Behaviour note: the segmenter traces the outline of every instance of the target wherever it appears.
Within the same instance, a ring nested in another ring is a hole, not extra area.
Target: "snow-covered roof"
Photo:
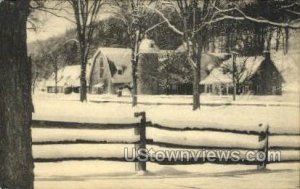
[[[224,55],[219,54],[203,53],[201,57],[201,79],[204,79],[207,75],[207,73],[211,72],[214,68],[219,66],[222,62],[224,60],[229,59]],[[159,54],[159,62],[163,62],[167,61],[171,58],[172,60],[172,57],[184,54],[184,51],[170,50],[161,50]],[[183,63],[184,65],[184,62]]]
[[[182,53],[187,51],[187,43],[185,42],[179,46],[175,51],[178,53]],[[193,43],[189,42],[190,45],[193,45],[191,44]]]
[[[81,70],[81,66],[79,65],[72,65],[70,66],[66,66],[62,68],[57,71],[57,86],[62,86],[60,87],[67,86],[80,86],[80,80]],[[53,73],[48,79],[46,82],[46,86],[55,86],[55,73]],[[86,70],[87,79],[89,77],[90,69],[90,65],[88,62]]]
[[[245,70],[241,72],[240,82],[242,82],[253,75],[259,68],[264,59],[264,57],[260,56],[254,56],[252,57],[237,57],[236,60],[236,66],[239,71],[243,66]],[[205,79],[200,82],[200,84],[205,84],[226,83],[232,83],[232,76],[229,72],[225,73],[223,70],[224,67],[233,69],[232,68],[233,63],[232,62],[232,58],[230,58],[222,63],[219,67],[213,69],[210,73]]]
[[[277,68],[281,74],[284,80],[288,83],[295,82],[299,82],[300,80],[300,53],[298,52],[290,52],[286,54],[285,54],[282,52],[273,52],[275,53],[271,53],[271,58]]]
[[[212,54],[208,53],[203,53],[201,57],[201,71],[203,68],[203,72],[201,73],[201,77],[204,78],[203,76],[207,76],[206,75],[207,72],[211,72],[214,68],[218,67],[222,62],[223,59],[224,61],[224,58],[220,58],[219,56],[216,56]]]
[[[106,57],[111,67],[112,65],[116,70],[122,70],[122,74],[118,74],[118,72],[113,72],[111,69],[112,73],[112,82],[115,83],[131,83],[132,81],[132,67],[131,63],[132,59],[132,50],[128,48],[112,48],[100,47],[95,54],[93,59],[97,58],[99,54]],[[159,53],[159,50],[151,39],[143,39],[140,45],[140,53]],[[90,61],[94,62],[94,59]]]
[[[228,53],[220,53],[212,52],[208,52],[204,54],[210,55],[216,57],[221,60],[227,60],[229,58],[230,54]],[[187,43],[185,42],[178,47],[177,48],[175,51],[177,53],[182,53],[187,52]],[[191,45],[189,46],[192,46],[192,42],[188,43]]]
[[[245,72],[244,70],[241,74],[240,82],[241,82],[245,81],[248,77],[252,76],[255,72],[256,73],[264,59],[266,59],[262,56],[254,56],[252,57],[237,57],[236,60],[236,66],[238,70],[243,68],[244,66],[245,68]],[[223,65],[228,66],[232,66],[232,59],[228,59],[230,60],[225,61],[221,66]]]
[[[69,86],[76,82],[76,80],[80,78],[80,65],[73,65],[71,66],[67,66],[62,68],[57,71],[57,85],[60,86]],[[55,86],[55,73],[53,73],[47,81],[47,86]]]
[[[208,84],[223,83],[223,84],[227,83],[231,83],[232,81],[232,80],[229,74],[224,74],[221,68],[217,68],[213,69],[210,73],[205,79],[200,82],[200,84]]]
[[[146,38],[142,40],[140,44],[139,51],[141,53],[159,53],[160,50],[159,49],[156,45],[154,41],[150,39]]]
[[[113,66],[115,69],[122,68],[122,74],[118,74],[117,72],[110,73],[112,74],[112,82],[115,83],[129,83],[132,81],[131,72],[132,74],[131,59],[132,59],[131,54],[131,49],[127,48],[104,48],[104,47],[98,49],[93,58],[93,59],[97,58],[99,54],[100,54],[106,58],[111,66]],[[94,62],[94,59],[90,61]]]

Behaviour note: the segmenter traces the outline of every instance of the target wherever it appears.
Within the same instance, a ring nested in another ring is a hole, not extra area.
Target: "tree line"
[[[276,48],[283,46],[286,52],[288,48],[288,42],[290,31],[298,28],[297,22],[299,15],[296,14],[299,8],[298,1],[263,1],[259,0],[247,1],[226,1],[210,0],[204,1],[192,0],[188,1],[154,0],[148,0],[138,1],[132,0],[122,1],[104,0],[94,2],[90,0],[82,1],[68,1],[69,7],[73,12],[76,37],[79,46],[78,50],[82,69],[81,79],[82,89],[86,89],[85,73],[87,61],[93,52],[93,48],[100,46],[117,46],[128,47],[132,49],[132,79],[133,83],[132,92],[132,104],[134,107],[137,103],[137,78],[136,74],[139,55],[139,44],[144,37],[147,36],[155,40],[159,47],[173,49],[180,44],[186,44],[186,63],[190,66],[193,73],[193,110],[200,108],[200,93],[199,84],[201,76],[201,59],[202,53],[209,51],[213,51],[217,43],[222,43],[221,49],[225,52],[230,53],[238,49],[240,55],[258,55],[270,48],[271,40],[276,38]],[[97,21],[97,17],[106,11],[115,16],[103,22]],[[81,90],[81,101],[86,100],[86,90]],[[78,15],[85,15],[85,18],[78,18]]]

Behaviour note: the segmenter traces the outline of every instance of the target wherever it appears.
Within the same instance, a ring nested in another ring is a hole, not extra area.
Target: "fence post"
[[[268,161],[268,145],[269,129],[269,125],[267,125],[266,130],[262,132],[259,135],[259,140],[258,138],[259,143],[261,141],[265,141],[264,145],[262,149],[258,150],[258,152],[260,152],[264,153],[265,157],[264,161],[260,161],[257,167],[258,170],[261,170],[266,169]]]
[[[138,135],[139,135],[139,141],[135,144],[136,156],[137,159],[135,165],[135,170],[138,171],[146,171],[146,161],[147,161],[145,156],[146,154],[141,153],[146,151],[146,113],[144,112],[137,112],[133,115],[136,117],[141,117],[141,121],[138,127],[135,127],[135,134]]]

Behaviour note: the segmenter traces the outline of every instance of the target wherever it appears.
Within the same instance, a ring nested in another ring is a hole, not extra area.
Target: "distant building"
[[[126,88],[131,90],[132,86],[132,51],[128,48],[108,48],[104,47],[98,49],[88,63],[86,72],[87,78],[88,91],[93,94],[101,94],[103,93],[114,94],[118,91]],[[160,71],[159,69],[164,62],[169,61],[179,54],[184,54],[185,49],[184,45],[180,46],[177,50],[173,51],[160,50],[155,44],[153,40],[148,39],[144,39],[140,45],[139,63],[137,68],[138,84],[138,94],[183,94],[187,95],[192,94],[193,87],[191,79],[184,81],[180,80],[172,81],[167,88],[160,86],[158,76]],[[61,93],[80,92],[80,65],[75,65],[73,66],[67,66],[59,70],[57,74],[57,92]],[[219,65],[224,59],[224,55],[207,54],[203,53],[201,61],[201,78],[204,78],[210,70]],[[48,93],[55,93],[55,74],[53,73],[46,83]],[[186,58],[178,60],[181,61],[174,67],[171,69],[181,69],[185,66],[188,67],[187,63]]]
[[[99,48],[95,54],[91,61],[91,66],[90,77],[88,78],[90,86],[90,92],[95,94],[106,93],[111,93],[113,94],[124,88],[132,89],[132,53],[131,49],[123,48]],[[158,92],[157,82],[155,78],[158,66],[158,49],[152,40],[146,39],[141,42],[140,47],[140,51],[138,67],[138,94],[157,94]]]
[[[181,44],[176,50],[164,50],[160,52],[159,57],[159,63],[160,69],[164,70],[163,74],[166,74],[162,78],[160,82],[163,86],[160,86],[160,94],[192,95],[193,91],[193,70],[190,65],[187,61],[187,47],[186,43]],[[200,80],[204,79],[214,68],[219,66],[223,61],[228,59],[228,53],[202,53],[201,59]],[[200,88],[201,92],[204,90]]]
[[[55,78],[55,73],[52,74],[45,83],[47,92],[50,93],[70,93],[72,92],[79,93],[80,89],[80,78],[81,66],[79,65],[73,65],[69,66],[66,66],[62,68],[57,71],[57,81]],[[87,65],[87,77],[89,77],[90,67],[91,66]]]
[[[88,79],[90,86],[89,91],[94,94],[109,93],[114,93],[117,86],[125,86],[129,87],[131,82],[131,50],[122,48],[99,48],[95,54],[91,61],[91,71],[90,76]]]
[[[138,94],[176,94],[191,95],[193,91],[193,73],[186,60],[185,54],[186,50],[186,45],[182,45],[176,50],[159,50],[151,39],[144,39],[140,45],[139,63],[137,68],[138,84]],[[247,57],[237,57],[236,62],[237,94],[272,95],[281,95],[284,88],[292,92],[298,82],[293,78],[289,79],[290,73],[294,71],[296,75],[299,58],[294,56],[286,55],[282,56],[277,54],[266,53],[265,56]],[[88,91],[93,94],[100,94],[105,93],[114,94],[121,90],[126,89],[132,90],[132,54],[131,49],[125,48],[99,48],[89,61],[86,70]],[[232,59],[225,53],[203,53],[201,57],[201,77],[200,88],[201,92],[222,95],[233,94],[232,69]],[[63,93],[80,92],[80,65],[67,66],[59,70],[57,74],[57,82],[56,84],[54,72],[46,82],[46,86],[49,93],[54,93],[57,85],[57,92]],[[171,66],[170,71],[165,69],[162,73],[165,65]],[[288,85],[283,81],[288,81],[288,83],[297,83],[294,85]],[[289,70],[292,64],[296,66]],[[181,58],[176,57],[183,54]],[[165,80],[162,86],[162,80]]]
[[[265,56],[249,57],[237,57],[236,62],[235,76],[237,83],[237,94],[243,94],[266,95],[282,95],[282,84],[284,80],[279,70],[274,63],[270,56],[270,53],[265,53]],[[226,95],[233,93],[233,67],[233,63],[232,58],[228,60],[223,62],[220,66],[213,69],[207,77],[200,82],[204,89],[204,92],[213,94]]]
[[[107,93],[114,94],[119,90],[127,88],[131,91],[132,85],[132,53],[131,49],[125,48],[107,48],[99,48],[93,56],[88,62],[87,66],[86,75],[88,90],[90,93],[97,94]],[[138,67],[138,94],[158,94],[158,86],[156,78],[158,67],[158,56],[159,50],[152,39],[143,39],[140,45],[140,51]],[[80,79],[81,65],[73,65],[71,66],[67,66],[57,71],[57,82],[55,79],[55,72],[50,76],[46,82],[47,93],[61,93],[80,92]]]

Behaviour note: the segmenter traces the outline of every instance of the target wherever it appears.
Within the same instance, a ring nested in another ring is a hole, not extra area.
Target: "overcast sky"
[[[44,40],[49,38],[52,37],[63,34],[67,29],[74,28],[75,26],[76,25],[67,19],[74,20],[74,16],[72,12],[74,11],[70,10],[69,9],[68,13],[64,12],[65,11],[55,12],[55,14],[63,17],[58,17],[46,12],[40,12],[40,11],[35,13],[34,17],[38,18],[39,22],[37,29],[37,31],[30,29],[27,30],[27,40],[29,43],[38,40]],[[97,20],[102,20],[106,19],[111,16],[112,16],[112,9],[106,6],[102,6],[104,7],[101,9]],[[32,27],[30,26],[32,25],[28,24],[28,28]],[[61,18],[65,17],[69,19]]]
[[[38,26],[37,32],[31,29],[28,29],[27,32],[27,40],[28,42],[32,42],[36,40],[44,40],[50,37],[51,37],[62,34],[68,29],[75,27],[74,23],[71,22],[63,18],[60,18],[55,16],[48,13],[41,13],[39,16],[41,20],[41,22]],[[30,27],[30,24],[28,24],[28,27]],[[73,15],[69,15],[69,17],[71,16]]]

